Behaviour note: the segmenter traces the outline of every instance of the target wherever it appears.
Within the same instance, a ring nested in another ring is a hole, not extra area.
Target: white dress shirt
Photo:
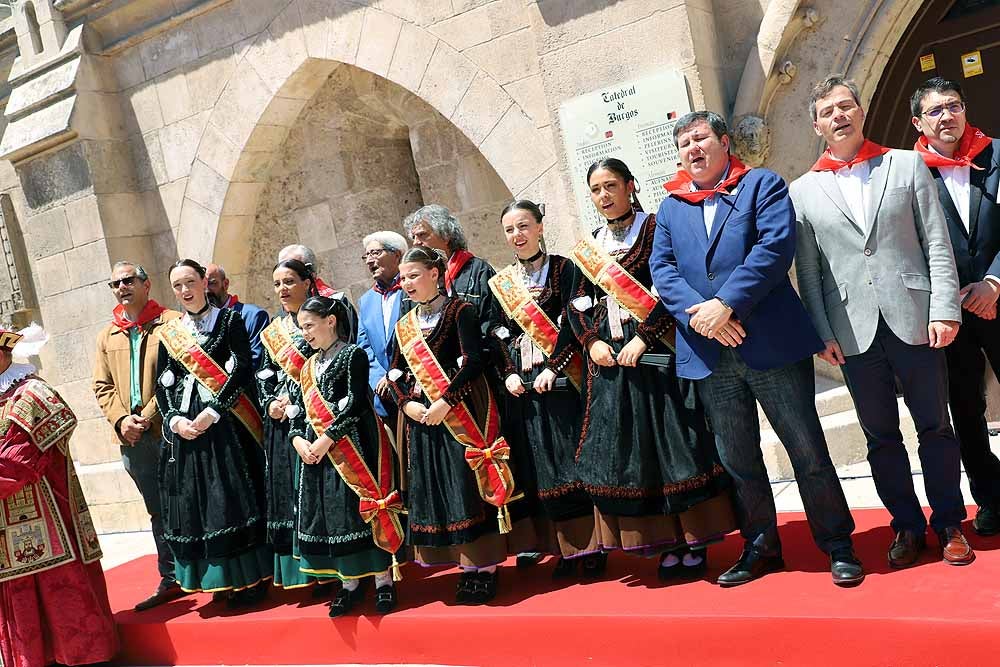
[[[954,167],[938,167],[938,170],[959,214],[961,221],[967,232],[970,232],[970,166],[956,166]],[[940,155],[933,146],[929,145],[929,149]]]
[[[869,162],[865,160],[848,167],[842,167],[834,172],[837,184],[857,224],[866,230],[870,227],[866,214],[870,198],[870,171]]]
[[[703,217],[706,233],[706,238],[711,239],[714,220],[718,206],[719,197],[719,193],[715,193],[703,200]],[[728,177],[730,169],[728,165],[722,176],[716,184],[715,188]],[[696,191],[700,189],[693,181],[690,185],[691,191]]]

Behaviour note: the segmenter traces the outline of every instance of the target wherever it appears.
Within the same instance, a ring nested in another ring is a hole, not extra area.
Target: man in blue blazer
[[[783,567],[774,502],[761,451],[756,401],[760,404],[789,455],[815,542],[830,557],[833,582],[840,585],[858,584],[865,574],[852,549],[853,521],[832,462],[815,407],[815,379],[811,356],[824,347],[788,278],[796,246],[794,214],[785,183],[777,174],[765,169],[748,169],[729,153],[730,140],[724,119],[711,111],[687,113],[675,124],[674,135],[683,170],[665,186],[670,193],[656,215],[657,228],[650,265],[658,295],[677,321],[676,360],[678,376],[695,380],[717,439],[721,462],[733,479],[745,548],[738,562],[718,579],[720,585],[733,587]]]
[[[369,364],[369,383],[375,395],[375,410],[391,428],[395,426],[397,415],[396,405],[388,398],[388,386],[385,378],[395,352],[395,325],[401,315],[401,305],[405,295],[400,288],[399,275],[399,264],[408,247],[406,241],[398,232],[380,231],[366,236],[363,240],[365,250],[363,258],[374,280],[374,285],[359,298],[359,320],[358,345],[367,353]]]
[[[206,272],[210,301],[215,305],[221,308],[231,308],[241,315],[250,340],[253,366],[255,370],[260,369],[263,360],[264,350],[260,335],[270,322],[270,318],[267,312],[257,306],[241,302],[237,295],[230,295],[228,291],[230,282],[223,267],[214,263],[208,265]]]

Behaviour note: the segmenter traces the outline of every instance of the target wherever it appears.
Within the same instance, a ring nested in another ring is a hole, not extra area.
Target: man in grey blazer
[[[868,443],[868,458],[878,493],[891,515],[895,536],[888,555],[890,566],[905,567],[915,564],[924,548],[927,523],[914,490],[909,462],[900,431],[894,379],[898,377],[917,430],[925,487],[932,510],[930,524],[939,537],[945,562],[968,565],[975,557],[959,528],[966,515],[960,487],[960,453],[948,413],[948,377],[944,348],[954,340],[960,326],[961,310],[957,273],[947,225],[930,172],[915,152],[886,149],[863,138],[864,115],[855,83],[834,75],[814,87],[809,103],[814,129],[829,147],[811,170],[790,185],[798,225],[796,271],[803,302],[827,348],[818,355],[830,364],[841,365]]]

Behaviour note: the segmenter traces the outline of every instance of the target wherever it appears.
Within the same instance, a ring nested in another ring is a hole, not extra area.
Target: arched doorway
[[[970,121],[992,137],[1000,131],[1000,108],[996,104],[996,83],[1000,68],[1000,0],[932,0],[921,7],[913,18],[884,70],[876,92],[870,105],[866,126],[866,135],[875,141],[891,147],[910,148],[917,136],[910,121],[909,97],[919,83],[933,76],[942,76],[959,82],[964,89],[970,111]],[[963,72],[963,55],[980,51],[983,73],[966,77]],[[929,67],[928,56],[933,58],[933,68],[922,70],[921,57],[925,58],[925,67]]]

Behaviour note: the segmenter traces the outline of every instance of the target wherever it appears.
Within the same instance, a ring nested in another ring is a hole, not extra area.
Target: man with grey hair
[[[400,287],[399,264],[408,247],[404,237],[393,231],[379,231],[365,237],[363,259],[374,280],[374,285],[359,298],[359,311],[358,344],[367,354],[369,365],[369,384],[375,395],[375,410],[389,425],[394,425],[397,418],[397,410],[393,401],[389,400],[389,388],[385,378],[395,351],[395,325],[404,309],[402,305],[405,295]]]
[[[888,551],[889,565],[898,568],[916,565],[925,546],[927,522],[914,489],[910,462],[901,435],[896,391],[897,377],[917,430],[924,484],[932,511],[930,523],[939,540],[944,561],[954,565],[970,564],[976,556],[960,530],[967,513],[960,488],[960,449],[948,415],[948,375],[944,349],[956,338],[962,317],[958,278],[947,224],[932,175],[916,152],[886,149],[863,137],[865,114],[854,82],[833,74],[813,88],[809,109],[815,133],[826,141],[827,149],[809,171],[792,183],[790,190],[797,221],[796,275],[805,306],[825,345],[818,357],[842,369],[867,441],[869,462],[880,498],[890,513],[895,537]]]
[[[210,301],[220,308],[230,308],[241,315],[250,340],[253,366],[255,370],[260,368],[263,358],[263,345],[260,340],[261,332],[268,326],[270,319],[267,312],[257,306],[241,302],[238,296],[228,292],[230,281],[223,267],[212,262],[206,268],[206,277]]]
[[[317,259],[312,249],[302,244],[291,244],[281,249],[278,254],[277,263],[291,259],[301,261],[311,272],[318,295],[342,301],[348,312],[349,320],[350,338],[349,342],[355,342],[358,334],[358,313],[344,291],[339,291],[334,289],[317,275]]]
[[[440,251],[447,260],[444,285],[449,296],[455,296],[472,304],[476,309],[481,325],[484,345],[493,310],[493,296],[487,282],[497,273],[488,262],[473,255],[468,249],[464,232],[458,221],[446,207],[435,203],[420,208],[404,219],[403,226],[415,246],[426,246]]]
[[[140,611],[162,604],[183,594],[175,578],[173,557],[164,540],[158,477],[162,421],[155,398],[156,366],[160,342],[158,332],[163,323],[181,316],[178,312],[165,309],[149,296],[151,285],[148,275],[141,265],[130,261],[120,261],[115,264],[108,284],[118,303],[113,311],[112,322],[98,334],[92,385],[97,402],[112,428],[119,443],[124,466],[138,488],[150,518],[152,531],[157,550],[160,582],[153,595],[136,605],[135,610]]]

